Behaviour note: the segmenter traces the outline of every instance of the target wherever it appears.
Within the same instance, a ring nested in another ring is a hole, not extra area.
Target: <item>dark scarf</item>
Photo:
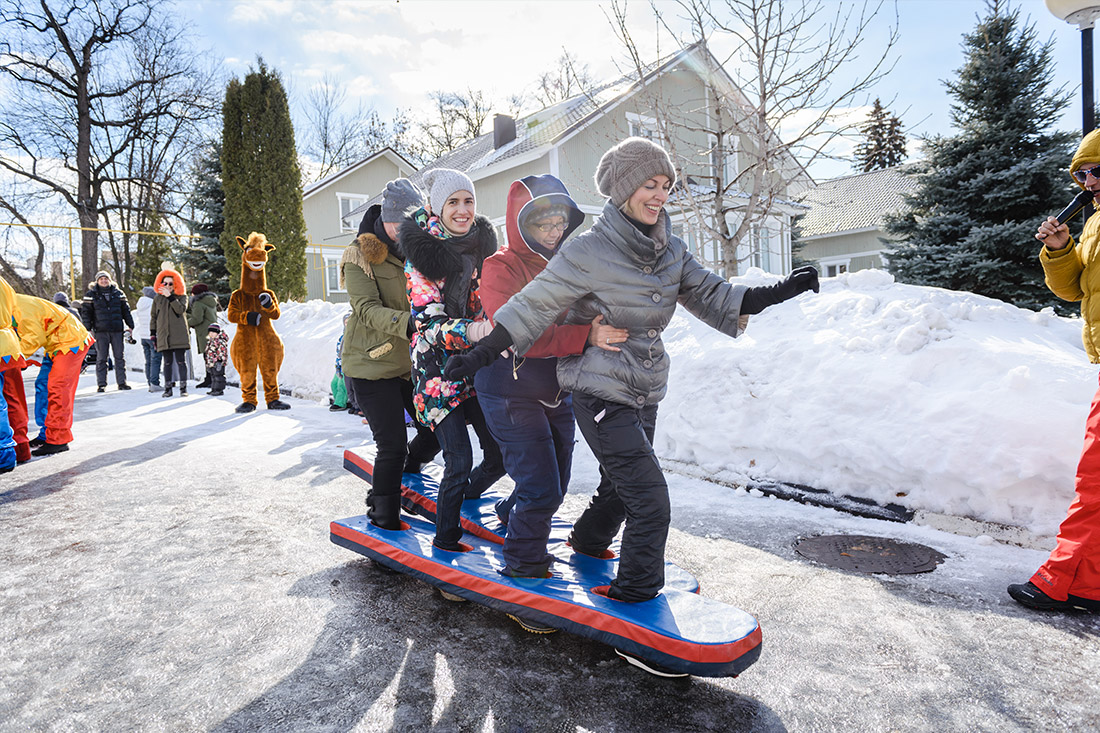
[[[451,317],[468,317],[467,306],[475,272],[479,272],[484,259],[497,251],[497,240],[495,231],[489,220],[479,214],[467,235],[442,239],[436,237],[421,227],[414,219],[408,218],[402,223],[399,240],[411,265],[427,278],[435,281],[444,280],[443,295],[445,313]]]

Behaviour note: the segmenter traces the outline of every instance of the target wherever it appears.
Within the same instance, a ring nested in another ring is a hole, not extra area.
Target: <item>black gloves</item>
[[[483,343],[479,343],[471,349],[463,353],[452,355],[449,359],[444,369],[444,377],[450,381],[458,381],[475,373],[480,369],[495,361],[500,355],[500,350],[494,350]]]
[[[808,290],[819,292],[820,288],[817,270],[811,266],[803,266],[792,271],[786,279],[772,286],[752,287],[748,288],[743,298],[740,311],[741,315],[753,315],[759,313],[769,306],[774,305],[794,297]]]
[[[480,369],[490,364],[497,359],[502,351],[510,347],[515,341],[502,325],[497,324],[489,334],[478,342],[473,348],[463,353],[452,355],[449,359],[444,369],[444,377],[451,381],[457,381],[472,375]]]
[[[246,321],[247,325],[255,326],[259,326],[261,321],[261,313],[255,311],[246,313]]]
[[[272,296],[266,292],[261,292],[258,297],[260,303],[263,308],[270,308],[273,302]]]

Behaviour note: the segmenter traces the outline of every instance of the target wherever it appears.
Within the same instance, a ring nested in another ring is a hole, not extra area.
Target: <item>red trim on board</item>
[[[460,526],[468,533],[497,545],[503,545],[504,538],[488,529],[464,517],[460,517]],[[421,507],[432,514],[436,514],[436,503],[427,498],[403,484],[402,489],[402,496],[415,505]],[[351,462],[368,475],[373,477],[373,464],[347,448],[344,454],[344,462]]]
[[[699,644],[668,637],[593,608],[588,608],[503,585],[438,563],[428,558],[413,554],[333,521],[329,526],[332,533],[382,554],[400,564],[448,583],[488,597],[540,611],[614,635],[692,663],[723,664],[735,661],[760,645],[762,637],[759,625],[743,639],[724,644]]]

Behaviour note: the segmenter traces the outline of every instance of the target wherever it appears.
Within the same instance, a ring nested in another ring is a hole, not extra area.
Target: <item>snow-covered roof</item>
[[[917,185],[916,178],[903,172],[910,165],[904,165],[822,181],[799,199],[811,208],[799,222],[802,238],[879,228],[885,215],[903,210],[905,206],[902,195],[915,193]]]

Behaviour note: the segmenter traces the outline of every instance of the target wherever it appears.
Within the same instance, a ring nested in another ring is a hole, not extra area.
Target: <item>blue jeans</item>
[[[156,344],[154,340],[143,338],[141,342],[143,350],[145,362],[145,374],[148,384],[156,387],[160,387],[160,374],[162,359],[162,354],[156,350]]]
[[[542,577],[553,560],[546,551],[552,518],[560,506],[568,489],[574,443],[575,427],[571,396],[567,395],[555,406],[551,407],[536,399],[511,396],[501,397],[481,391],[478,398],[483,408],[488,425],[502,452],[505,468],[515,483],[515,489],[509,500],[497,506],[502,515],[512,503],[507,518],[507,531],[503,552],[508,569],[518,576]]]
[[[435,544],[444,549],[457,551],[462,533],[460,525],[460,510],[467,490],[471,484],[471,475],[477,483],[493,476],[497,478],[504,475],[503,460],[499,448],[487,428],[483,414],[476,398],[469,398],[451,411],[436,425],[434,433],[442,449],[445,465],[437,499]],[[467,427],[467,420],[472,425],[481,445],[483,456],[483,462],[474,471],[472,448]]]

